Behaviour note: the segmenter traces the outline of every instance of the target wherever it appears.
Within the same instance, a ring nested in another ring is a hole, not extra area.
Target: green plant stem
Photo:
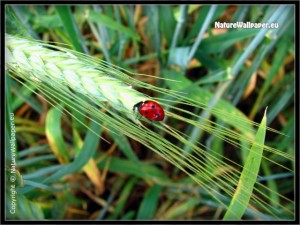
[[[215,11],[217,7],[216,5],[212,5],[204,22],[199,33],[195,42],[192,47],[186,60],[187,63],[186,64],[192,59],[200,44],[202,40],[202,38],[205,32],[210,24],[212,18]]]
[[[182,30],[184,22],[186,21],[187,9],[187,5],[184,5],[180,6],[180,12],[178,20],[175,31],[170,48],[170,52],[175,49],[176,45],[180,35],[180,31]],[[170,65],[171,55],[172,54],[169,54],[168,61],[168,66]]]
[[[109,52],[106,46],[107,40],[105,33],[106,35],[106,28],[99,24],[97,24],[98,31],[92,23],[89,23],[91,27],[94,32],[95,36],[99,43],[101,43],[102,50],[106,60],[109,62],[111,62],[111,58],[110,57]],[[98,7],[94,6],[94,10],[100,13],[102,13],[102,9]]]
[[[120,62],[123,56],[123,49],[125,45],[126,41],[125,35],[121,32],[119,30],[118,34],[120,38],[120,41],[118,53],[118,59]],[[119,6],[113,6],[114,8],[114,10],[117,22],[121,24],[122,23],[119,9]],[[130,19],[130,24],[132,23]]]

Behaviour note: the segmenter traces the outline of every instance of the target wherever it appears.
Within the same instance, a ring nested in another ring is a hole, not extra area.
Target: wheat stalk
[[[12,71],[18,76],[25,79],[29,79],[37,83],[42,82],[46,83],[58,90],[63,90],[67,87],[86,96],[94,102],[100,104],[107,101],[112,107],[125,114],[130,118],[134,118],[132,111],[133,105],[148,98],[143,94],[137,91],[116,77],[115,73],[122,73],[113,69],[107,69],[96,65],[94,60],[88,61],[79,56],[74,55],[73,51],[63,48],[55,50],[48,49],[46,44],[6,34],[5,37],[6,71]]]

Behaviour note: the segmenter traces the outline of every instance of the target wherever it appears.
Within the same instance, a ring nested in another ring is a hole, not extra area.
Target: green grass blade
[[[60,163],[65,163],[69,161],[69,154],[67,150],[67,147],[63,138],[63,133],[61,123],[62,111],[57,109],[58,108],[53,108],[47,113],[46,122],[46,135],[51,147],[51,149],[58,159]]]
[[[26,157],[31,154],[38,153],[43,153],[49,150],[49,145],[45,144],[47,145],[42,145],[36,146],[26,149],[22,150],[18,155],[18,158]]]
[[[56,4],[55,8],[58,13],[58,14],[60,17],[63,25],[74,47],[77,51],[83,52],[83,48],[85,50],[82,43],[84,43],[83,38],[76,24],[72,13],[69,6],[57,5]]]
[[[287,47],[289,42],[290,42],[290,39],[283,37],[278,44],[278,48],[274,57],[271,69],[267,76],[266,80],[263,85],[256,100],[252,109],[250,113],[249,118],[254,118],[260,105],[262,104],[262,101],[265,95],[273,80],[278,73],[279,70],[282,65],[281,62],[284,61],[285,56],[286,58],[286,53],[288,49]]]
[[[136,177],[132,177],[134,178],[129,179],[129,181],[128,181],[120,194],[120,196],[118,202],[114,211],[110,217],[108,218],[111,219],[117,219],[120,214],[121,214],[122,210],[125,210],[126,203],[128,200],[128,199],[133,192],[133,189],[136,184],[138,180]]]
[[[44,180],[42,183],[50,183],[56,181],[62,177],[68,174],[70,174],[77,171],[83,167],[89,160],[94,154],[96,150],[99,143],[99,137],[94,133],[100,133],[100,127],[98,123],[92,122],[90,126],[90,129],[86,136],[84,141],[84,145],[82,147],[78,156],[73,162],[68,164],[52,175]],[[31,187],[25,187],[21,189],[20,188],[20,193],[26,193],[34,189]]]
[[[110,28],[114,30],[119,31],[138,41],[140,38],[138,34],[131,29],[122,25],[109,17],[103,14],[95,12],[96,11],[89,11],[88,18],[87,16],[88,21],[96,23],[99,23]]]
[[[108,160],[109,162],[109,169],[110,171],[119,173],[128,174],[136,176],[145,180],[155,180],[156,182],[160,182],[165,183],[170,182],[170,180],[162,170],[151,164],[131,161],[128,160],[115,157],[112,157],[108,159],[104,159],[98,163],[98,167],[102,169],[104,169],[107,162]]]
[[[11,197],[7,198],[6,201],[6,219],[13,220],[42,220],[44,219],[44,215],[42,210],[38,203],[32,202],[34,201],[29,201],[25,196],[21,195],[19,193],[14,196],[16,196],[15,201],[15,207],[11,207],[12,205]]]
[[[234,195],[227,211],[223,219],[226,220],[240,220],[248,206],[257,177],[260,167],[261,161],[263,154],[263,147],[265,138],[266,128],[266,110],[264,116],[257,132],[255,142],[252,147],[246,161],[237,187]]]
[[[200,200],[198,199],[190,199],[188,200],[183,202],[173,209],[168,212],[167,211],[166,218],[169,219],[175,219],[180,217],[180,216],[188,214],[188,211],[196,207],[200,202]]]
[[[273,179],[269,179],[267,180],[267,184],[271,191],[269,191],[269,196],[272,201],[269,201],[275,206],[277,204],[279,204],[280,200],[279,196],[275,193],[278,193],[278,186],[275,180],[276,176],[275,175]],[[270,166],[264,161],[262,161],[262,168],[264,172],[264,174],[268,177],[274,175],[271,172]],[[292,173],[287,173],[290,174]]]
[[[160,194],[162,190],[162,187],[158,185],[154,185],[147,191],[141,204],[138,212],[137,219],[145,219],[147,220],[152,219],[153,216],[156,210],[157,204]]]
[[[127,158],[134,162],[138,162],[139,160],[132,148],[126,136],[122,135],[123,134],[118,134],[118,135],[112,132],[110,132],[110,136],[111,136],[115,143],[117,143],[117,144],[121,151],[125,154]]]
[[[131,210],[125,214],[122,218],[122,220],[130,220],[134,217],[135,213],[135,211]]]
[[[31,33],[33,32],[31,28],[28,27],[27,28],[25,23],[22,23],[23,20],[24,22],[24,18],[20,18],[20,14],[18,8],[20,8],[15,6],[15,5],[7,5],[6,10],[5,19],[6,31],[11,34],[21,35],[24,37],[31,37]],[[20,20],[23,19],[22,21]]]
[[[272,124],[271,123],[275,118],[278,114],[279,113],[281,112],[284,107],[288,106],[288,104],[293,97],[294,93],[294,88],[292,87],[287,87],[285,92],[277,98],[276,103],[275,102],[270,110],[270,114],[269,117],[268,124]]]
[[[36,100],[32,95],[32,91],[26,87],[24,86],[19,86],[15,87],[15,85],[12,90],[15,92],[15,96],[14,100],[11,105],[13,111],[17,110],[21,105],[25,102],[30,105],[33,109],[39,113],[42,113],[42,107],[39,101]],[[32,89],[33,90],[37,89],[33,86],[29,84],[28,84]]]
[[[25,185],[28,187],[32,187],[37,188],[43,190],[47,190],[53,192],[57,190],[57,188],[53,187],[54,186],[46,185],[41,183],[41,179],[35,179],[35,181],[29,180],[24,180]],[[21,190],[23,189],[18,189]]]
[[[199,48],[199,51],[203,51],[207,53],[218,53],[224,51],[236,43],[250,37],[257,35],[257,34],[259,30],[257,29],[245,29],[243,30],[238,30],[223,34],[212,36],[207,38],[202,41],[202,43]],[[218,46],[217,48],[215,47]]]
[[[89,160],[94,154],[98,146],[99,142],[99,137],[94,133],[100,133],[100,125],[95,123],[96,122],[92,122],[90,126],[91,129],[87,134],[84,140],[84,143],[81,149],[79,154],[73,162],[67,165],[56,173],[52,175],[52,176],[45,180],[45,182],[51,182],[56,180],[66,175],[74,172],[77,171],[83,167]]]
[[[176,24],[176,23],[172,10],[173,9],[169,7],[164,5],[161,5],[158,7],[159,15],[160,20],[159,18],[160,29],[162,32],[162,33],[166,39],[166,43],[168,44],[172,43],[173,35],[175,35],[174,32]]]
[[[187,36],[181,45],[183,46],[188,45],[188,44],[198,33],[206,18],[208,14],[210,7],[210,5],[204,5],[202,6],[201,7],[201,12],[198,17],[198,18],[188,34],[187,35]],[[213,21],[217,20],[220,15],[225,12],[226,6],[227,5],[218,5],[218,6],[214,14],[212,19]]]
[[[34,165],[36,163],[47,160],[52,160],[57,158],[52,154],[46,154],[48,155],[43,155],[30,158],[22,160],[18,162],[18,166],[19,168],[24,167],[28,167],[30,165]]]
[[[52,173],[57,171],[63,167],[63,165],[54,165],[52,166],[46,167],[35,171],[31,173],[23,175],[23,179],[29,180],[30,179],[39,178],[46,175],[52,174]]]

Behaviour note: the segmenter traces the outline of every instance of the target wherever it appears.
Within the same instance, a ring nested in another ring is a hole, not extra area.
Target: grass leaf
[[[56,108],[52,108],[47,114],[46,121],[46,135],[51,147],[51,149],[56,156],[60,163],[65,163],[69,161],[69,156],[66,145],[63,138],[63,134],[62,130],[61,121],[62,112]]]
[[[55,8],[58,13],[60,17],[64,27],[73,45],[76,50],[82,52],[83,50],[82,44],[83,42],[79,39],[83,39],[81,34],[79,31],[74,19],[73,14],[72,14],[69,6],[56,5]]]
[[[102,160],[98,165],[102,170],[105,166],[108,160],[109,160],[109,170],[115,172],[134,175],[143,179],[148,180],[153,180],[163,182],[169,182],[170,180],[163,171],[156,167],[156,166],[146,163],[140,163],[123,159],[115,157],[111,157],[110,159],[106,159]]]
[[[109,219],[117,219],[117,218],[121,213],[124,209],[128,200],[128,199],[133,192],[133,189],[136,184],[138,180],[136,177],[132,177],[134,178],[129,179],[125,186],[122,190],[120,194],[120,196],[118,200],[118,204],[117,204],[115,209],[111,216],[110,215]]]
[[[89,11],[88,17],[87,19],[91,22],[102,24],[114,30],[119,31],[127,35],[135,40],[139,40],[140,38],[137,33],[130,29],[131,28],[126,27],[121,24],[117,22],[111,18],[103,14],[98,13],[93,11]]]
[[[240,220],[248,206],[252,193],[258,174],[260,167],[261,161],[263,154],[263,147],[265,138],[266,128],[266,120],[267,122],[266,114],[266,110],[264,116],[258,130],[255,141],[251,149],[244,166],[239,182],[234,195],[227,211],[224,217],[224,220]]]
[[[162,187],[158,185],[153,185],[146,193],[143,200],[141,204],[138,212],[137,219],[152,219],[157,207],[157,203],[161,192],[162,191]]]
[[[50,177],[46,179],[47,182],[51,182],[56,180],[66,175],[74,172],[77,171],[83,167],[89,160],[94,154],[96,150],[99,143],[99,137],[96,136],[95,133],[100,133],[100,125],[94,122],[92,122],[90,126],[91,130],[89,130],[84,140],[84,143],[81,149],[79,154],[73,162],[67,165],[56,173],[54,174]]]

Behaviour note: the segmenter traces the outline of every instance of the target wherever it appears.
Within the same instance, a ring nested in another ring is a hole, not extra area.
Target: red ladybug
[[[137,108],[140,114],[146,118],[150,120],[161,121],[163,120],[165,115],[164,112],[163,108],[156,102],[149,100],[145,101],[142,101],[138,103],[133,106],[133,112]]]

